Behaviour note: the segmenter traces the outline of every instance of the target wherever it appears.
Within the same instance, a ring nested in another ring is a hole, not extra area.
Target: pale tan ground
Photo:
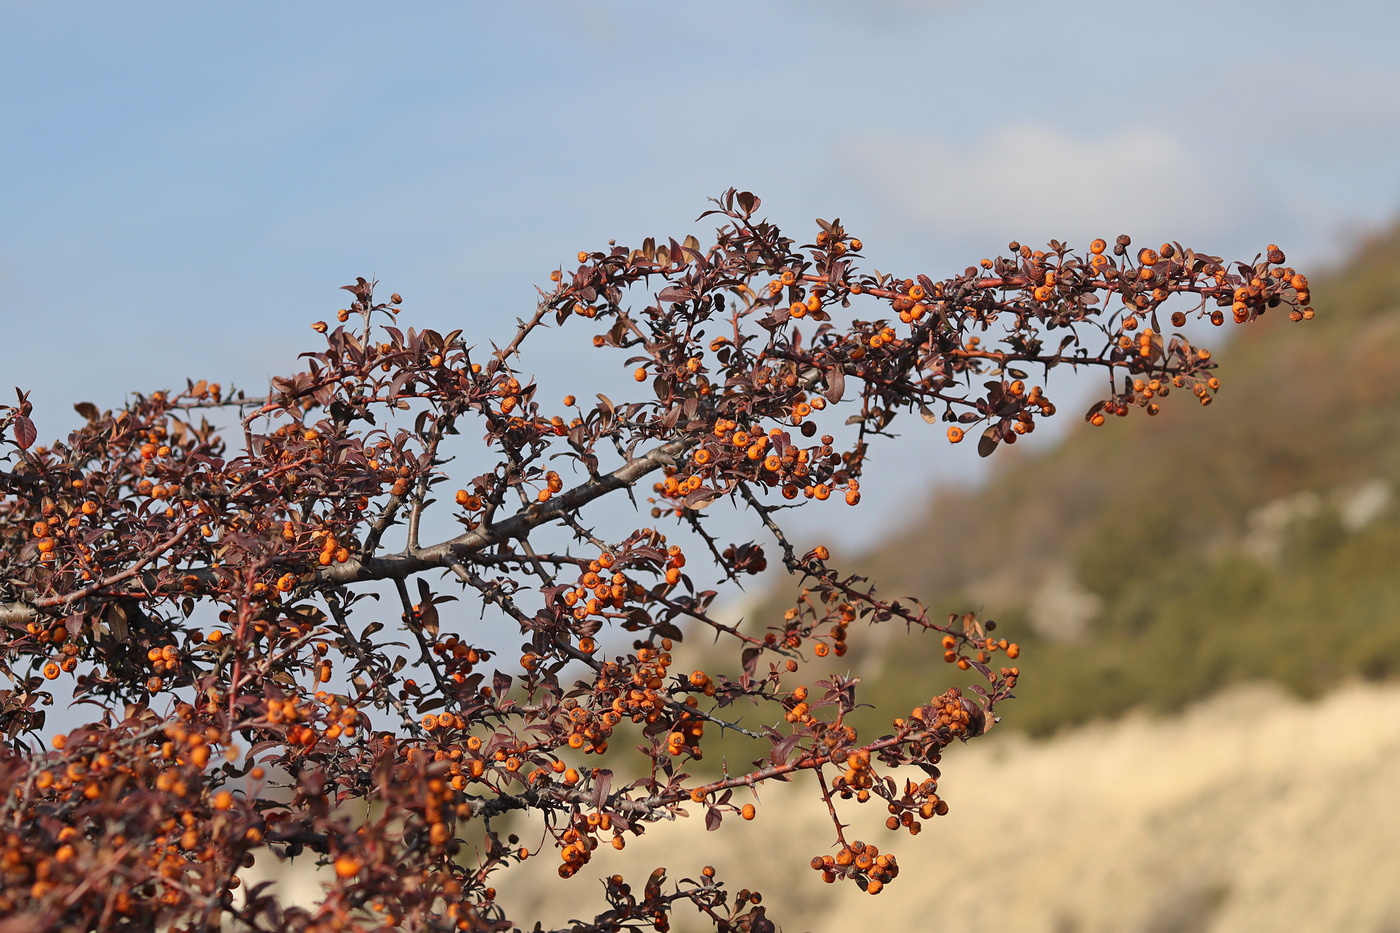
[[[698,818],[660,826],[621,853],[600,849],[585,872],[566,882],[558,880],[556,854],[550,850],[500,879],[501,898],[524,927],[537,918],[550,927],[601,908],[600,876],[619,871],[640,885],[651,868],[665,864],[676,878],[713,863],[723,878],[762,890],[770,915],[788,931],[910,931],[1026,933],[1185,933],[1189,931],[1331,931],[1393,933],[1400,925],[1400,687],[1355,686],[1313,703],[1302,703],[1264,686],[1236,690],[1168,719],[1137,717],[1083,728],[1049,741],[1031,742],[1008,733],[947,750],[940,789],[952,807],[948,816],[928,822],[918,838],[884,829],[882,807],[846,805],[847,832],[897,854],[902,875],[879,896],[868,896],[849,884],[825,885],[806,864],[813,855],[828,853],[831,831],[812,781],[763,788],[759,816],[752,824],[728,817],[718,833],[706,833]],[[535,847],[540,838],[527,834],[522,843]]]
[[[500,899],[526,930],[538,919],[549,929],[603,909],[599,877],[619,871],[640,887],[652,868],[664,864],[677,879],[712,863],[725,881],[762,890],[771,915],[786,931],[937,931],[941,933],[1243,933],[1249,931],[1400,933],[1400,686],[1354,686],[1307,704],[1265,687],[1237,689],[1170,718],[1131,717],[1035,743],[1006,733],[947,750],[940,789],[953,809],[915,838],[883,829],[884,811],[877,804],[844,806],[849,838],[862,838],[898,855],[901,877],[875,898],[848,884],[825,885],[807,865],[811,856],[830,852],[831,829],[811,780],[764,787],[758,818],[750,824],[730,816],[717,833],[706,833],[699,818],[660,825],[620,853],[601,848],[585,871],[567,882],[556,877],[557,855],[552,849],[499,877]],[[277,878],[286,902],[316,900],[319,885],[304,864],[256,867],[249,879]],[[537,849],[540,833],[521,827],[522,843]],[[681,915],[677,933],[700,928]]]

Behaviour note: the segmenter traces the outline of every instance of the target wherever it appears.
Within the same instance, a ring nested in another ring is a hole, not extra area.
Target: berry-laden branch
[[[10,683],[0,694],[0,911],[44,928],[213,930],[234,919],[250,930],[511,930],[494,889],[529,853],[506,821],[535,819],[567,878],[652,824],[698,807],[714,829],[724,814],[756,815],[733,791],[805,776],[834,824],[838,851],[811,861],[827,882],[844,878],[875,894],[899,875],[894,855],[845,834],[871,798],[885,804],[887,828],[912,833],[944,811],[937,765],[947,745],[985,733],[1015,686],[1018,648],[972,614],[934,621],[917,601],[885,601],[868,581],[837,571],[825,546],[801,554],[782,527],[783,509],[834,497],[856,506],[866,459],[900,416],[944,423],[954,444],[976,430],[982,455],[1029,432],[1056,407],[1030,372],[1090,368],[1108,375],[1109,393],[1087,413],[1093,424],[1184,392],[1207,404],[1219,387],[1210,354],[1177,332],[1189,316],[1246,322],[1278,307],[1295,320],[1312,318],[1306,282],[1277,251],[1234,266],[1174,243],[1129,254],[1129,240],[1010,251],[941,281],[862,273],[862,245],[837,222],[819,221],[814,243],[799,246],[758,214],[758,198],[732,189],[715,202],[716,238],[580,253],[502,346],[400,325],[402,299],[376,300],[373,282],[358,279],[337,326],[315,323],[325,343],[257,400],[202,381],[105,411],[80,403],[86,423],[64,440],[40,448],[26,395],[0,410],[0,666]],[[845,655],[852,622],[896,619],[976,682],[893,717],[885,734],[863,735],[853,722],[859,679],[827,673],[825,657]],[[716,930],[772,930],[757,894],[730,891],[710,869],[668,885],[660,868],[639,892],[614,875],[588,932],[668,927],[672,910],[689,903]],[[621,352],[638,385],[634,400],[549,403],[521,367],[532,338],[550,324]],[[242,865],[303,853],[335,874],[319,904],[285,905],[267,888],[234,895]],[[721,592],[768,568],[767,547],[802,589],[782,618],[724,622],[713,611]],[[689,772],[724,730],[768,745],[760,761],[704,778]],[[99,715],[42,747],[47,705],[67,691]],[[520,630],[520,657],[507,664],[485,647],[478,612]],[[687,634],[732,645],[731,665],[708,651],[679,673]],[[713,517],[730,509],[755,538],[726,545]],[[644,498],[642,528],[605,537]],[[388,580],[398,597],[386,611],[367,585]],[[235,429],[236,450],[207,416]]]

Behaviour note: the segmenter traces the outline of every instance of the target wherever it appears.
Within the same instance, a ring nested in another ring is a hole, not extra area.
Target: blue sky
[[[871,265],[886,271],[952,273],[1006,244],[1132,233],[1139,242],[1179,239],[1207,252],[1248,256],[1276,241],[1300,264],[1334,259],[1351,236],[1388,223],[1399,211],[1400,3],[809,2],[782,3],[274,4],[0,4],[0,383],[33,389],[41,435],[58,436],[76,423],[72,402],[116,403],[127,393],[207,378],[259,390],[314,343],[308,325],[343,306],[337,286],[369,274],[407,298],[406,325],[465,329],[472,340],[500,337],[533,305],[534,286],[580,249],[693,231],[706,200],[732,185],[761,194],[770,217],[802,234],[815,216],[840,216],[866,243]],[[598,361],[553,342],[526,362],[584,383]],[[925,439],[911,448],[922,470],[960,475],[945,446]]]

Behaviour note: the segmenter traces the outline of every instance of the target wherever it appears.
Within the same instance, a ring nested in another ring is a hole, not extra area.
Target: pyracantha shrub
[[[1139,407],[1151,415],[1174,393],[1206,405],[1219,387],[1209,353],[1179,332],[1189,317],[1246,322],[1270,310],[1311,319],[1307,284],[1278,250],[1234,266],[1174,244],[1131,252],[1126,236],[1079,254],[1053,241],[1045,251],[1019,246],[943,281],[860,272],[861,243],[836,222],[819,221],[813,243],[800,246],[756,214],[758,198],[730,190],[715,202],[716,238],[578,253],[505,343],[401,327],[401,298],[380,299],[363,278],[302,369],[255,399],[204,381],[136,397],[117,410],[77,405],[87,423],[63,440],[40,447],[26,394],[0,412],[6,466],[0,477],[0,707],[0,915],[24,919],[24,929],[501,930],[515,927],[495,899],[499,878],[526,857],[554,858],[563,879],[683,808],[717,827],[724,816],[755,817],[751,788],[770,780],[807,780],[833,823],[833,854],[815,854],[812,877],[877,893],[900,875],[894,852],[845,835],[867,801],[891,831],[914,833],[945,810],[937,766],[947,745],[983,734],[1016,685],[1018,648],[973,615],[934,619],[914,600],[885,601],[867,581],[836,569],[825,546],[799,553],[781,527],[782,509],[816,499],[839,511],[858,504],[870,446],[901,416],[916,415],[988,454],[1030,432],[1057,407],[1029,373],[1066,367],[1107,373],[1110,390],[1085,416],[1094,424]],[[853,727],[858,680],[829,673],[855,628],[891,620],[974,682],[887,715],[880,735]],[[659,870],[635,885],[612,875],[593,919],[571,930],[665,929],[680,906],[721,930],[773,930],[756,893],[730,891],[711,867],[679,866],[679,881]],[[627,355],[636,398],[542,398],[521,362],[524,345],[548,325]],[[800,593],[786,614],[732,624],[712,611],[717,594],[773,560],[794,577]],[[253,861],[299,856],[328,869],[320,902],[283,905],[270,887],[246,888],[238,872]],[[708,740],[730,729],[764,745],[758,761],[694,776]],[[501,658],[481,646],[481,611],[519,625],[520,656]],[[681,666],[683,637],[732,645],[731,661]],[[45,739],[46,709],[58,696],[88,723]],[[544,851],[532,852],[502,826],[522,813],[537,819]],[[718,509],[750,522],[754,540],[731,543],[712,530]],[[599,516],[640,525],[626,534],[599,533]]]

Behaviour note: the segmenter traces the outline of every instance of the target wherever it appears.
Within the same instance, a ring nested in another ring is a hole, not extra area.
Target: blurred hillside
[[[579,875],[560,885],[553,852],[527,862],[501,882],[501,899],[513,916],[543,919],[547,927],[592,914],[602,895],[600,879],[616,872],[638,885],[658,865],[679,880],[712,863],[732,889],[745,886],[761,891],[770,916],[788,933],[854,930],[1014,933],[1397,933],[1400,929],[1400,850],[1393,844],[1400,822],[1393,798],[1400,771],[1400,685],[1354,685],[1311,704],[1291,699],[1274,686],[1233,687],[1170,718],[1135,715],[1074,729],[1045,742],[1003,731],[954,750],[942,763],[950,813],[929,822],[918,839],[883,829],[883,807],[840,804],[847,832],[898,856],[901,875],[875,898],[847,884],[825,885],[807,863],[812,856],[832,853],[832,827],[813,779],[757,788],[762,805],[753,823],[731,818],[709,833],[699,815],[656,827],[620,852],[603,851]],[[676,933],[708,929],[681,911],[676,916]],[[527,846],[539,843],[543,830],[522,821],[518,829]]]
[[[676,881],[712,863],[732,891],[745,886],[761,891],[770,916],[788,933],[850,930],[1049,933],[1399,933],[1400,891],[1392,881],[1400,870],[1400,809],[1392,804],[1400,772],[1400,685],[1356,684],[1309,704],[1286,696],[1275,686],[1234,687],[1170,717],[1131,714],[1117,721],[1083,726],[1041,742],[1004,730],[955,750],[942,764],[950,813],[928,823],[918,839],[883,829],[883,807],[842,802],[839,812],[849,834],[897,854],[902,874],[876,898],[848,884],[824,885],[807,860],[832,851],[832,826],[811,776],[754,790],[762,804],[753,823],[730,817],[713,833],[698,814],[656,826],[618,853],[605,846],[580,874],[561,883],[556,872],[559,861],[537,819],[512,815],[510,827],[540,854],[499,878],[499,900],[516,921],[539,920],[550,930],[604,908],[602,879],[617,872],[638,886],[659,865]],[[330,876],[310,852],[289,862],[265,861],[242,873],[248,885],[273,880],[285,904],[313,904]],[[683,910],[674,919],[677,933],[711,929]]]
[[[1347,678],[1382,679],[1400,675],[1400,511],[1393,502],[1400,479],[1400,432],[1395,429],[1395,404],[1400,395],[1400,230],[1400,226],[1359,246],[1344,267],[1312,278],[1317,320],[1292,325],[1283,314],[1231,332],[1227,346],[1212,332],[1223,387],[1205,412],[1189,396],[1168,398],[1155,419],[1139,411],[1098,428],[1074,424],[1061,444],[1045,452],[997,451],[988,483],[976,489],[936,493],[921,517],[872,552],[843,562],[875,581],[884,597],[916,596],[939,615],[975,609],[1023,647],[1018,698],[1001,708],[1005,725],[1038,734],[1138,707],[1169,711],[1238,681],[1272,681],[1298,696],[1313,696]],[[932,648],[913,651],[900,628],[853,639],[849,665],[864,676],[863,699],[884,711],[926,701],[931,692],[968,679],[949,675]],[[750,618],[782,610],[777,594]]]

